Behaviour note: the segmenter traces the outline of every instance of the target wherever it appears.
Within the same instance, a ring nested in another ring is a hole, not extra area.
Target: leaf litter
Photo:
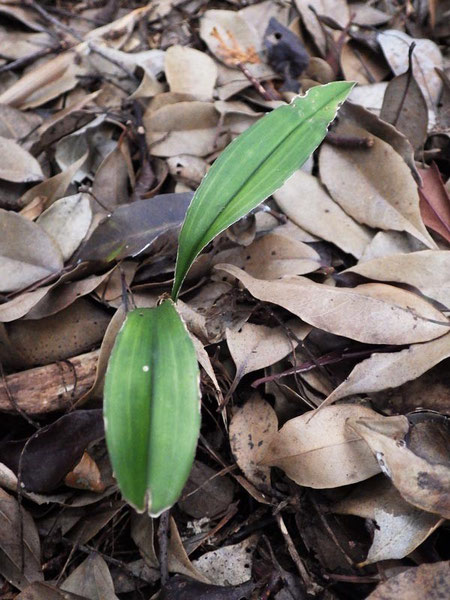
[[[0,535],[0,581],[3,597],[28,600],[162,597],[191,599],[298,598],[311,591],[314,597],[372,599],[447,597],[449,492],[450,231],[449,168],[450,79],[448,14],[440,3],[364,3],[296,0],[279,5],[271,0],[245,5],[197,0],[156,3],[114,1],[41,3],[1,3],[0,42],[0,410],[3,414],[0,444],[0,500],[3,523]],[[354,80],[358,83],[314,158],[247,218],[220,235],[198,257],[186,281],[180,305],[202,367],[202,434],[194,469],[167,528],[148,517],[138,517],[120,500],[107,457],[100,414],[104,373],[113,342],[129,306],[153,306],[173,281],[178,232],[193,193],[217,156],[236,137],[273,108],[316,85],[338,79]],[[170,580],[160,582],[166,564]]]

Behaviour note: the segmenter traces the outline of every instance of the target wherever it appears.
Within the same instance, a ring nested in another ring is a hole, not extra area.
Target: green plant
[[[213,238],[254,208],[279,188],[293,172],[301,166],[321,142],[341,103],[345,100],[354,84],[347,82],[335,82],[312,88],[306,96],[296,98],[288,105],[279,107],[261,119],[230,144],[215,162],[197,190],[189,208],[180,234],[175,276],[171,299],[165,299],[155,308],[133,310],[128,314],[112,351],[105,380],[104,406],[106,439],[111,462],[120,488],[125,499],[139,511],[147,510],[155,517],[176,502],[188,477],[193,461],[200,428],[200,406],[199,373],[194,345],[176,309],[176,303],[183,280],[196,257]]]

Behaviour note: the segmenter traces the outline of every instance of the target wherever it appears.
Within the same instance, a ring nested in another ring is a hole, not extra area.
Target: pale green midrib
[[[342,90],[322,104],[313,112],[308,116],[307,120],[295,125],[291,131],[274,147],[270,151],[252,173],[240,186],[237,191],[233,192],[224,203],[217,216],[206,232],[201,236],[203,241],[210,231],[228,205],[241,191],[249,182],[253,177],[264,165],[269,156],[276,151],[281,145],[285,143],[288,138],[295,133],[309,121],[318,113],[325,108],[338,97],[344,95]],[[175,278],[173,291],[176,290],[176,296],[178,296],[179,291],[189,268],[195,258],[207,244],[202,241],[198,243],[193,251],[189,255],[187,259],[183,261],[183,265],[180,265],[181,245],[183,242],[182,237],[187,236],[187,233],[183,236],[183,229],[182,229],[178,251]],[[185,273],[182,279],[178,283],[177,287],[175,288],[178,279],[181,266],[184,266]],[[333,114],[337,113],[338,107],[336,107]],[[188,212],[186,219],[190,216],[188,208]],[[193,203],[195,199],[195,194],[192,202]],[[186,269],[185,265],[189,265]]]

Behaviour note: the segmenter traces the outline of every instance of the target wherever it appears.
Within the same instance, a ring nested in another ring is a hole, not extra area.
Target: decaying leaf
[[[404,499],[417,508],[449,518],[450,512],[450,464],[448,458],[448,432],[443,425],[443,430],[430,419],[428,426],[431,430],[428,439],[422,439],[418,449],[412,450],[407,435],[411,436],[410,428],[414,432],[414,425],[410,426],[406,416],[384,417],[378,416],[349,418],[348,426],[362,437],[370,447],[379,464],[381,469],[391,480]],[[419,455],[428,451],[431,456]]]
[[[0,151],[2,158],[0,169],[0,178],[8,181],[28,183],[43,180],[44,176],[38,161],[28,152],[21,147],[18,143],[11,139],[5,138],[0,136]]]
[[[217,68],[213,60],[206,54],[197,50],[188,47],[178,46],[171,46],[166,53],[165,58],[165,73],[171,92],[191,94],[200,100],[211,100],[217,76]]]
[[[248,581],[251,577],[251,571],[253,559],[252,555],[256,545],[257,537],[253,535],[238,544],[223,546],[216,550],[205,553],[198,559],[193,562],[194,566],[212,582],[216,584],[225,586],[238,585]]]
[[[114,592],[114,585],[107,565],[103,558],[98,554],[92,553],[74,570],[61,586],[62,590],[81,595],[92,600],[118,600]]]
[[[437,232],[446,240],[450,243],[450,198],[449,193],[444,185],[438,168],[434,162],[430,169],[421,169],[420,172],[422,178],[423,184],[419,189],[421,214],[424,222],[427,226]]]
[[[347,420],[353,416],[355,420],[366,417],[368,419],[376,417],[377,413],[366,407],[355,405],[342,405],[334,407],[327,407],[317,413],[309,412],[288,421],[273,438],[261,464],[280,467],[292,479],[300,485],[316,488],[332,488],[351,484],[371,477],[381,470],[364,439],[360,435],[356,435],[346,425]]]
[[[255,393],[242,407],[238,408],[233,416],[229,426],[230,446],[237,463],[250,482],[260,489],[267,490],[270,486],[270,467],[260,463],[265,454],[273,436],[277,433],[278,423],[277,416],[270,404],[261,398],[259,394]]]
[[[221,475],[216,471],[207,465],[199,461],[194,461],[192,469],[179,501],[178,506],[187,514],[196,519],[207,518],[213,518],[227,510],[233,500],[234,492],[234,486],[230,479],[225,475]]]
[[[384,560],[401,559],[412,552],[443,522],[439,516],[416,508],[404,500],[389,480],[385,476],[380,475],[359,485],[352,494],[332,507],[333,512],[344,514],[351,514],[375,521],[374,537],[364,565]]]
[[[313,326],[328,332],[371,344],[401,344],[427,341],[444,335],[448,329],[444,315],[424,300],[410,292],[382,284],[368,284],[352,289],[323,286],[303,277],[291,277],[273,281],[266,281],[253,278],[242,270],[230,265],[217,265],[216,268],[226,272],[240,280],[252,295],[260,300],[273,303],[283,307]],[[371,318],[367,319],[369,313]]]

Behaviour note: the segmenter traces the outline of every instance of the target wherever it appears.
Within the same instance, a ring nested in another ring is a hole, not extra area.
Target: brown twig
[[[168,547],[169,525],[170,510],[167,510],[161,514],[160,519],[157,536],[158,536],[159,548],[159,556],[161,580],[161,585],[164,586],[167,582],[169,577],[168,572]]]
[[[374,144],[374,139],[371,137],[360,137],[354,136],[342,135],[332,132],[328,132],[325,138],[325,142],[329,143],[331,145],[345,149],[370,149]]]

